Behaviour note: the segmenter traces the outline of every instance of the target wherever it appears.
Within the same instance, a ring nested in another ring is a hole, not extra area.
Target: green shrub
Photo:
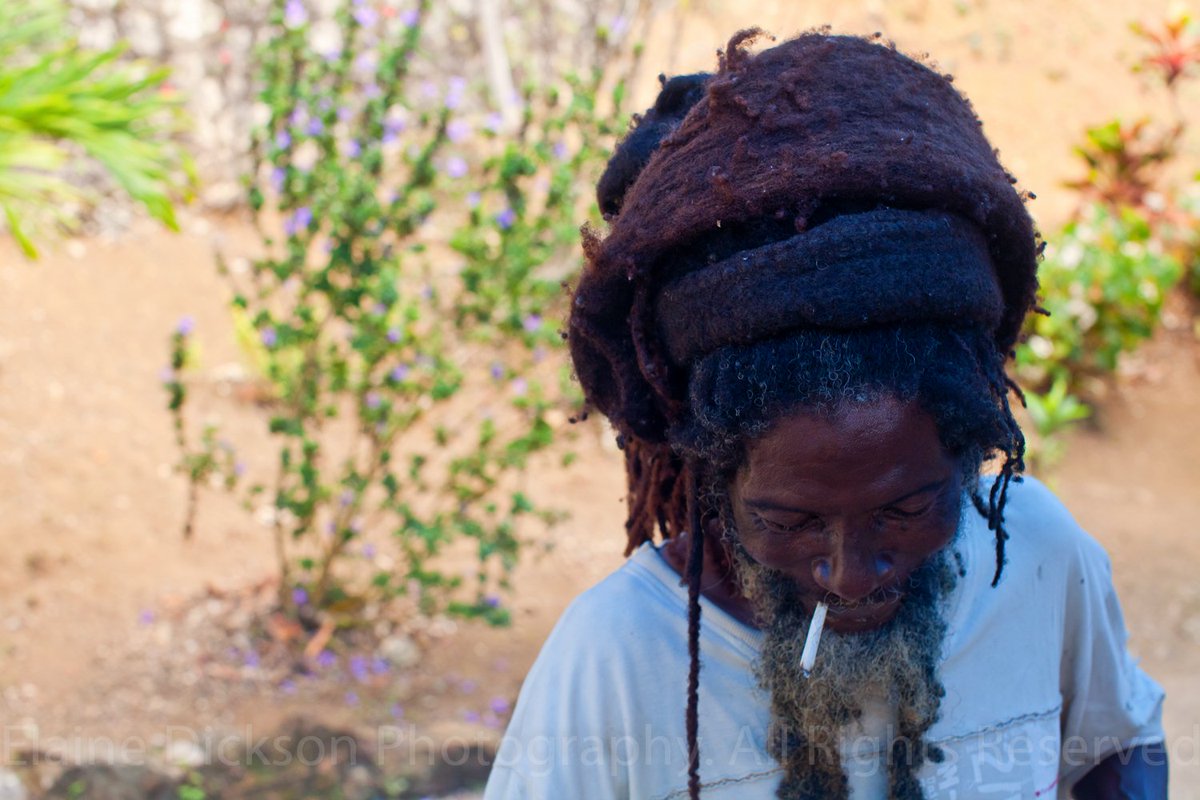
[[[283,603],[297,609],[355,609],[367,598],[409,595],[426,611],[440,609],[501,623],[508,618],[495,595],[516,562],[522,519],[555,520],[555,511],[535,508],[518,477],[529,458],[555,442],[554,407],[575,392],[559,360],[546,358],[562,341],[551,320],[563,316],[561,283],[579,268],[578,223],[582,215],[599,216],[589,195],[614,138],[627,125],[619,110],[624,88],[618,81],[602,105],[596,100],[607,75],[600,68],[556,86],[525,88],[520,127],[506,134],[499,116],[474,109],[470,83],[452,76],[437,84],[417,78],[427,1],[410,13],[388,16],[363,1],[340,7],[335,17],[341,47],[319,54],[308,44],[309,10],[298,0],[274,5],[274,34],[261,54],[263,99],[270,116],[255,138],[258,160],[249,190],[267,255],[253,261],[246,275],[222,266],[235,288],[233,310],[269,386],[268,427],[279,447],[274,478],[249,482],[250,498],[263,497],[271,508]],[[230,472],[219,437],[211,433],[192,449],[187,437],[185,373],[189,327],[173,335],[173,369],[166,382],[183,455],[180,467],[194,486]],[[446,572],[437,559],[457,542],[471,542],[476,565],[474,591],[459,591],[463,571]],[[386,560],[375,548],[390,543]]]

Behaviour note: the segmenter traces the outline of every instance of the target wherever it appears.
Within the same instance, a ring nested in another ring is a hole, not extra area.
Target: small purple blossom
[[[500,606],[500,598],[495,595],[488,595],[483,598],[483,603],[490,608],[496,608]]]
[[[182,336],[186,336],[192,333],[195,327],[195,319],[190,315],[186,315],[179,320],[176,327],[176,333]]]
[[[368,51],[359,54],[354,60],[353,69],[358,75],[369,76],[375,74],[378,62],[376,55],[372,52]]]
[[[363,97],[369,100],[378,98],[382,96],[382,89],[377,83],[371,82],[363,87]]]
[[[463,711],[463,717],[466,722],[473,723],[479,723],[481,720],[481,716],[478,712],[471,710]]]
[[[358,159],[361,155],[361,145],[357,139],[352,139],[345,143],[343,150],[345,157],[352,159]]]
[[[245,462],[240,460],[236,461],[233,467],[233,472],[235,477],[242,477],[245,473],[247,469]]]
[[[556,158],[560,160],[565,160],[567,157],[569,152],[565,144],[560,141],[553,146],[553,153]]]
[[[495,715],[490,712],[486,712],[483,714],[482,721],[484,726],[490,729],[498,729],[501,725],[500,719]]]
[[[460,76],[455,76],[450,79],[446,97],[444,104],[445,108],[449,110],[456,110],[461,107],[463,98],[467,85],[466,79]]]
[[[402,339],[402,331],[396,327],[392,327],[387,330],[386,337],[389,343],[396,344]]]
[[[252,669],[257,668],[260,664],[260,658],[258,653],[253,650],[248,650],[243,657],[243,662],[245,666]]]
[[[426,300],[432,299],[434,294],[433,286],[426,284],[421,291],[421,297]]]
[[[375,25],[378,20],[378,15],[374,8],[368,5],[357,3],[352,15],[359,25],[363,27],[371,27]]]
[[[501,230],[509,230],[516,221],[516,213],[510,208],[506,208],[496,214],[494,218],[496,223]]]
[[[390,666],[387,660],[381,657],[374,657],[371,662],[371,672],[376,675],[384,675],[390,672]]]
[[[290,679],[285,679],[279,683],[278,689],[284,694],[291,695],[296,694],[297,688],[295,682]]]
[[[406,126],[403,120],[397,119],[389,119],[385,121],[383,133],[381,140],[383,144],[390,144],[398,140],[399,134],[403,132]]]
[[[348,528],[352,533],[357,534],[361,532],[362,524],[361,518],[355,517],[349,522]]]
[[[286,130],[281,130],[276,134],[275,141],[276,147],[281,150],[286,149],[290,146],[292,141],[290,133]]]
[[[420,21],[420,13],[415,9],[410,9],[401,13],[400,18],[402,24],[410,28],[415,27]]]
[[[477,208],[481,201],[481,196],[479,192],[472,192],[467,195],[466,200],[469,209],[473,209]]]
[[[374,544],[370,543],[365,543],[362,548],[362,554],[364,558],[372,559],[376,556],[377,550]]]
[[[311,209],[307,206],[301,206],[294,211],[285,221],[285,231],[288,236],[294,236],[308,229],[312,222],[313,218]]]
[[[306,24],[308,20],[308,12],[301,0],[287,0],[284,13],[284,24],[289,28],[297,28]]]
[[[337,661],[337,656],[328,650],[322,650],[316,657],[315,661],[317,666],[323,669],[327,669],[335,665]]]
[[[286,182],[287,173],[285,169],[281,167],[274,167],[271,172],[270,181],[272,188],[277,194],[282,193]]]
[[[453,179],[458,179],[464,177],[468,172],[468,165],[465,159],[458,156],[453,156],[446,160],[445,170],[447,176]]]
[[[503,697],[498,696],[491,699],[489,706],[492,712],[498,716],[502,716],[508,713],[510,706],[509,701]]]
[[[378,409],[382,403],[382,399],[379,393],[373,391],[367,393],[364,399],[364,402],[367,408],[372,409]]]
[[[491,112],[485,117],[484,126],[485,130],[491,133],[498,133],[503,127],[504,122],[503,115],[498,112]]]
[[[503,366],[500,362],[494,362],[490,368],[490,374],[493,380],[501,380],[505,374],[505,370]]]
[[[289,124],[293,127],[298,127],[307,119],[308,115],[307,107],[302,103],[293,108],[289,116]]]
[[[352,109],[347,106],[339,106],[336,113],[337,119],[344,122],[348,120],[352,117],[353,113]]]
[[[398,719],[403,717],[405,712],[403,707],[398,703],[394,703],[390,708],[390,713],[392,717]]]
[[[349,490],[344,490],[339,497],[339,503],[342,508],[349,507],[354,502],[355,496],[353,492]]]
[[[446,130],[447,138],[453,143],[459,143],[470,137],[472,130],[470,125],[467,121],[459,119],[455,119],[448,124]]]
[[[366,658],[360,655],[351,657],[349,664],[349,670],[354,679],[360,682],[366,681],[369,677],[368,670],[368,663]]]
[[[527,381],[523,378],[518,377],[511,382],[511,386],[514,396],[523,396],[527,393],[528,389]]]
[[[540,315],[536,314],[529,314],[523,321],[523,329],[528,333],[533,333],[540,329],[542,325],[542,319]]]
[[[346,692],[344,697],[346,706],[356,706],[359,702],[359,698],[357,693],[353,691]]]
[[[393,368],[390,373],[391,380],[398,383],[405,380],[410,371],[410,367],[404,363]]]
[[[144,609],[139,612],[138,619],[139,624],[144,625],[151,625],[155,620],[155,615],[153,611],[149,609]]]
[[[307,134],[311,136],[320,136],[324,131],[324,126],[322,122],[319,118],[313,117],[315,118],[310,119],[307,125],[306,130]]]
[[[269,348],[271,348],[275,346],[278,340],[277,333],[273,327],[267,326],[260,331],[260,339],[263,345]]]
[[[310,599],[308,593],[303,587],[298,587],[292,590],[292,599],[295,605],[300,606],[306,605]]]

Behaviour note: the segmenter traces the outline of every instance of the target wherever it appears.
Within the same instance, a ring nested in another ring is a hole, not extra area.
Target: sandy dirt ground
[[[6,241],[0,248],[0,728],[35,725],[40,737],[152,736],[170,725],[270,726],[294,712],[315,710],[349,722],[378,721],[377,709],[252,692],[212,703],[155,679],[153,663],[130,666],[130,650],[147,641],[146,620],[207,593],[238,589],[272,575],[269,532],[218,492],[207,495],[194,540],[180,540],[185,485],[170,469],[175,458],[159,375],[167,356],[167,336],[181,316],[194,316],[202,349],[201,374],[211,377],[240,361],[225,309],[225,288],[213,270],[213,241],[232,251],[249,248],[252,238],[244,220],[189,215],[182,234],[171,235],[140,224],[118,238],[61,243],[35,265],[24,262]],[[1069,150],[1087,124],[1163,111],[1162,99],[1128,71],[1137,49],[1126,23],[1161,16],[1166,5],[1154,3],[976,2],[758,3],[753,14],[698,0],[684,17],[664,17],[650,32],[647,62],[678,73],[712,67],[714,50],[736,29],[756,23],[781,36],[828,21],[840,30],[888,33],[904,50],[929,50],[972,99],[1008,167],[1039,195],[1032,210],[1047,230],[1067,216],[1074,201],[1059,183],[1078,174]],[[1167,725],[1172,744],[1174,798],[1200,798],[1200,582],[1200,496],[1195,487],[1200,455],[1200,356],[1186,304],[1175,303],[1166,328],[1123,370],[1093,422],[1071,437],[1064,462],[1048,478],[1080,520],[1110,551],[1136,654],[1168,690]],[[565,603],[620,563],[623,486],[619,456],[598,427],[582,432],[579,462],[571,469],[540,468],[528,481],[543,497],[565,498],[573,517],[555,531],[551,550],[530,557],[518,572],[514,625],[501,631],[463,625],[430,641],[405,697],[414,724],[472,726],[474,709],[491,697],[514,697],[525,671]],[[269,455],[254,408],[215,394],[210,407],[237,441],[258,442],[264,458]]]

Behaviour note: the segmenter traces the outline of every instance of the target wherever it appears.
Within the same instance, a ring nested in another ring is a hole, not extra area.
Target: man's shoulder
[[[1057,559],[1064,563],[1082,560],[1107,563],[1107,555],[1097,540],[1081,527],[1065,504],[1043,483],[1035,477],[1027,475],[1010,483],[1004,514],[1004,527],[1010,538],[1009,555],[1015,558],[1021,550],[1041,561],[1045,559]]]

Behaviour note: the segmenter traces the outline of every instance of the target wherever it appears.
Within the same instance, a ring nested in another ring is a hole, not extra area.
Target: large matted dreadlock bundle
[[[715,75],[691,75],[665,82],[661,95],[618,150],[597,190],[610,225],[608,237],[585,231],[586,267],[575,293],[569,328],[571,354],[588,402],[612,421],[624,449],[629,480],[628,553],[659,531],[665,539],[691,530],[689,644],[692,659],[688,711],[692,795],[698,795],[696,736],[700,570],[705,551],[699,512],[705,466],[680,446],[681,432],[694,428],[698,395],[706,391],[702,364],[715,353],[756,346],[760,361],[778,345],[817,330],[856,336],[893,325],[941,325],[978,364],[1001,422],[983,439],[1005,462],[988,499],[975,498],[997,536],[997,581],[1004,561],[1003,507],[1008,480],[1022,465],[1023,439],[1006,406],[1010,384],[1002,368],[1035,297],[1038,239],[1014,180],[1000,165],[970,105],[950,84],[950,79],[876,41],[813,32],[754,55],[744,49],[757,33],[749,30],[732,38]]]

